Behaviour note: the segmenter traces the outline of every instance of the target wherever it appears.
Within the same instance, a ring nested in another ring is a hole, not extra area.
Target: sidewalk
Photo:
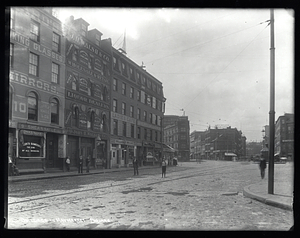
[[[250,185],[245,187],[243,191],[244,196],[257,200],[266,204],[288,210],[293,210],[293,192],[294,188],[293,183],[293,175],[290,171],[292,170],[284,168],[286,170],[282,170],[277,173],[275,171],[274,182],[274,194],[268,194],[268,177],[267,172],[264,179],[259,183]]]
[[[55,170],[47,172],[49,173],[44,173],[26,174],[18,176],[9,176],[8,178],[8,182],[18,182],[23,181],[36,180],[54,178],[64,177],[79,176],[108,173],[118,172],[125,171],[132,171],[133,174],[133,168],[132,166],[130,167],[124,167],[107,169],[98,168],[100,169],[91,168],[89,173],[86,172],[86,168],[84,166],[83,170],[83,174],[79,174],[77,168],[73,167],[72,167],[70,172],[59,170]],[[139,167],[139,170],[154,168],[159,166],[153,165],[155,166],[145,166]]]

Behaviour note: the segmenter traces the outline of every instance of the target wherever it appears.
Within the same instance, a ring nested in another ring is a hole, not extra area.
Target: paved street
[[[245,162],[205,161],[200,164],[193,162],[181,163],[176,167],[167,167],[167,178],[161,178],[161,168],[157,167],[141,170],[139,176],[133,176],[133,171],[128,171],[80,176],[9,183],[8,213],[9,217],[8,228],[14,229],[21,228],[48,229],[104,229],[159,230],[289,230],[293,223],[293,212],[270,206],[243,196],[242,192],[244,187],[261,181],[257,164]],[[292,166],[288,164],[275,164],[276,176],[291,174]]]

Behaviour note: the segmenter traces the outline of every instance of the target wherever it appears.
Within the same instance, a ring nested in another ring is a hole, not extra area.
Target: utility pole
[[[274,147],[275,119],[275,58],[274,37],[274,9],[270,9],[270,33],[271,37],[270,42],[270,92],[270,102],[269,123],[269,156],[269,162],[268,169],[269,167],[268,180],[268,194],[274,194]]]

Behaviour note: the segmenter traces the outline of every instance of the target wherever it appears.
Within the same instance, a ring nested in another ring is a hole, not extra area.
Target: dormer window
[[[81,24],[81,34],[84,36],[86,36],[87,26],[85,24]]]

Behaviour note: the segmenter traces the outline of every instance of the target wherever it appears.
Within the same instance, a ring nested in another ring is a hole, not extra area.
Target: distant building
[[[190,128],[189,123],[188,116],[166,115],[165,115],[163,120],[164,136],[164,142],[165,144],[170,146],[175,149],[175,156],[177,156],[179,161],[188,161],[190,158],[190,139],[189,134]]]
[[[190,135],[190,147],[191,159],[195,159],[197,160],[204,159],[205,157],[205,131],[193,131]]]
[[[286,157],[289,159],[294,160],[294,114],[286,113],[283,115],[278,117],[275,127],[275,135],[274,148],[275,156],[282,157]]]
[[[216,128],[212,129],[210,127],[205,133],[205,158],[210,159],[221,160],[232,159],[232,157],[240,157],[246,155],[246,137],[242,136],[242,132],[237,130],[236,128],[233,128],[229,127],[221,129]]]

